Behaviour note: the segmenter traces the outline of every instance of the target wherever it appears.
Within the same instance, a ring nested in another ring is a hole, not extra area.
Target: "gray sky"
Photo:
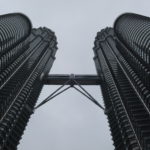
[[[122,13],[127,12],[132,12],[150,16],[150,0],[128,0],[124,1],[118,0],[23,0],[1,0],[0,3],[1,8],[0,10],[0,14],[15,12],[21,12],[26,14],[31,20],[34,27],[45,26],[55,31],[58,42],[58,50],[56,55],[56,59],[50,73],[58,73],[65,74],[69,73],[84,74],[95,74],[96,72],[93,60],[93,43],[97,32],[107,26],[112,26],[116,17]],[[110,150],[114,149],[112,142],[106,117],[100,109],[81,95],[72,89],[70,90],[38,109],[31,118],[26,129],[18,149],[21,150],[101,150],[99,149]],[[99,86],[91,86],[85,88],[101,103],[103,103]],[[45,86],[40,96],[38,103],[49,95],[53,91],[58,87],[55,86]]]

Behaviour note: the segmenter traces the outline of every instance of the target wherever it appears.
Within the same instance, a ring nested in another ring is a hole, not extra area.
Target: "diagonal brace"
[[[105,108],[101,105],[99,103],[91,94],[88,94],[90,93],[86,91],[75,79],[75,78],[73,74],[71,75],[70,76],[69,80],[68,80],[62,85],[51,94],[49,95],[51,96],[49,96],[39,104],[36,106],[34,110],[40,107],[52,99],[59,95],[67,90],[72,87],[73,88],[77,91],[79,92],[91,101],[105,112]],[[70,86],[62,90],[61,89],[66,85],[68,85],[69,84]],[[79,89],[73,85],[77,85],[80,89]]]

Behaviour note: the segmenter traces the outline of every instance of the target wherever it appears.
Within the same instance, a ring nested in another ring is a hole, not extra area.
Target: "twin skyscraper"
[[[150,18],[135,14],[127,13],[118,17],[115,22],[113,28],[106,28],[97,33],[94,44],[94,59],[97,71],[97,73],[101,80],[100,85],[104,99],[105,107],[115,147],[116,150],[150,150]],[[16,13],[14,14],[0,15],[0,150],[16,150],[26,125],[34,109],[36,102],[44,84],[43,80],[50,70],[55,59],[55,55],[57,48],[57,43],[55,33],[47,28],[32,28],[32,25],[30,21],[25,15]]]

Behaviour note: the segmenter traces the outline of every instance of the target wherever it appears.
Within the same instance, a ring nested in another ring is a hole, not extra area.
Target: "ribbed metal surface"
[[[16,149],[22,134],[31,114],[33,113],[33,109],[42,88],[43,84],[41,80],[49,71],[55,58],[55,54],[57,49],[56,43],[57,45],[55,34],[50,30],[46,28],[32,29],[31,31],[31,24],[29,20],[24,15],[20,14],[8,14],[0,17],[0,26],[2,26],[1,31],[5,37],[1,36],[0,38],[1,44],[1,50],[2,54],[0,58],[0,64],[2,69],[0,71],[0,149],[10,150],[14,150]],[[7,25],[4,24],[5,20]],[[5,39],[11,39],[6,41]]]
[[[9,50],[16,46],[17,43],[18,45],[21,41],[25,40],[26,37],[29,36],[29,35],[31,31],[31,23],[29,19],[24,15],[22,14],[17,13],[15,14],[1,15],[0,18],[0,43],[1,41],[0,48],[0,55],[4,54],[5,53]]]
[[[145,86],[147,86],[148,89],[150,89],[149,79],[150,71],[150,66],[149,68],[150,62],[150,48],[149,50],[150,44],[150,18],[144,16],[133,14],[123,14],[115,21],[114,28],[116,34],[118,39],[118,45],[119,49],[122,49],[122,53],[128,61],[136,73],[137,71],[138,73],[138,75],[142,81]]]
[[[94,50],[95,56],[95,62],[98,74],[100,75],[103,80],[102,86],[102,90],[106,107],[109,110],[107,114],[110,127],[112,134],[115,147],[116,150],[150,150],[150,107],[149,103],[150,95],[149,82],[150,78],[149,73],[149,64],[148,60],[149,54],[149,46],[148,42],[150,38],[148,33],[150,32],[150,20],[149,18],[134,14],[124,14],[117,19],[115,23],[114,30],[111,28],[107,28],[98,33],[95,42]],[[137,45],[139,46],[137,49]]]

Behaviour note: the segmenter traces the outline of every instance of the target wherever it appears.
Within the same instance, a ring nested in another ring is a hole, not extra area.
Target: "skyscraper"
[[[0,149],[9,150],[15,150],[17,146],[26,125],[30,117],[33,112],[34,107],[43,85],[42,79],[49,71],[52,65],[55,58],[55,54],[57,49],[57,44],[55,34],[50,30],[44,27],[44,28],[33,29],[30,21],[25,15],[16,13],[17,14],[9,14],[0,16]]]
[[[102,84],[101,84],[106,110],[115,147],[116,150],[150,150],[150,81],[150,58],[149,60],[150,52],[150,18],[140,15],[127,13],[122,15],[118,17],[114,24],[114,28],[107,28],[100,31],[96,36],[94,50],[95,56],[94,58],[98,74],[100,75],[103,80]]]
[[[94,43],[94,52],[95,56],[94,58],[97,71],[99,77],[93,76],[80,75],[76,76],[72,74],[71,76],[55,75],[45,78],[52,66],[57,48],[57,43],[55,33],[46,27],[42,28],[34,29],[29,19],[24,14],[15,13],[0,16],[0,150],[16,150],[17,146],[29,119],[34,110],[37,99],[44,84],[50,83],[63,85],[55,91],[68,84],[70,84],[69,88],[73,87],[92,101],[101,108],[104,109],[81,85],[101,84],[105,107],[105,112],[108,117],[109,122],[114,144],[116,150],[150,150],[150,69],[150,18],[135,14],[127,13],[120,16],[116,19],[113,28],[107,28],[98,32]],[[73,86],[77,84],[84,92]],[[55,82],[48,82],[52,80]]]

